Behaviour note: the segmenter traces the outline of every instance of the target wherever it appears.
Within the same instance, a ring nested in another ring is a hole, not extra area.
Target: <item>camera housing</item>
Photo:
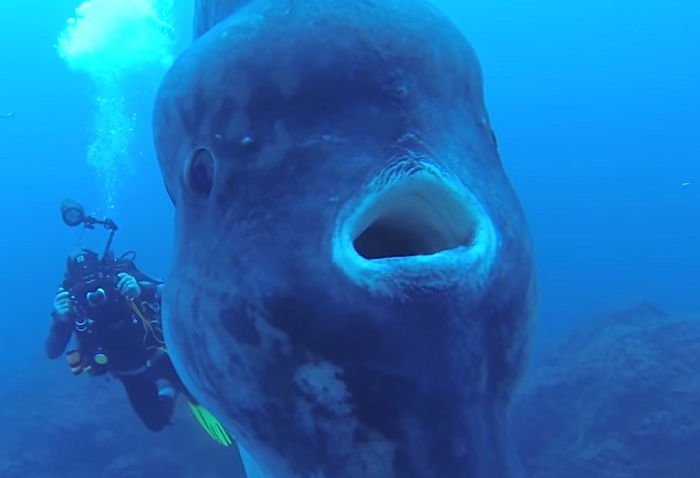
[[[69,260],[67,272],[63,287],[70,292],[72,301],[85,312],[95,308],[102,307],[123,298],[116,288],[118,280],[116,273],[116,264],[113,257],[109,254],[100,260],[96,253],[87,249],[83,249],[74,257]]]

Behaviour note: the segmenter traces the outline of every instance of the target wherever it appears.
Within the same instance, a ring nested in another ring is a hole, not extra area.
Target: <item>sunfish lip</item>
[[[333,238],[332,250],[334,262],[352,281],[374,293],[396,296],[405,295],[409,290],[432,289],[444,289],[459,284],[478,290],[483,284],[493,264],[498,244],[496,230],[481,201],[460,181],[431,162],[407,160],[387,168],[368,185],[361,198],[346,205],[339,215]]]

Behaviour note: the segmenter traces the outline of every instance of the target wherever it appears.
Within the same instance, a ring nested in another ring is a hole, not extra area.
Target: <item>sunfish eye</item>
[[[195,151],[190,158],[185,169],[185,181],[189,189],[200,198],[207,198],[211,191],[213,185],[214,175],[214,159],[212,155],[207,149],[202,148]]]

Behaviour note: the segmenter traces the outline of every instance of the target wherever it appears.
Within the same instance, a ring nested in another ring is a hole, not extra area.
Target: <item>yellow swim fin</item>
[[[210,412],[200,405],[192,402],[188,402],[189,408],[195,418],[200,425],[209,435],[212,439],[223,446],[228,446],[232,445],[235,439],[227,432],[223,426]]]

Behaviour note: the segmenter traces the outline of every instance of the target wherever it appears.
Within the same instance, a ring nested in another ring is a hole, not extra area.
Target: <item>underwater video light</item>
[[[69,198],[65,198],[61,204],[61,216],[64,223],[69,226],[72,227],[82,224],[85,219],[85,214],[83,206],[77,202]]]
[[[61,216],[64,223],[71,227],[77,226],[82,224],[86,229],[94,229],[96,225],[103,225],[110,233],[105,248],[104,252],[102,257],[106,257],[110,249],[115,233],[118,229],[117,225],[113,220],[108,218],[100,219],[85,214],[85,210],[81,204],[74,200],[66,197],[61,204]]]

